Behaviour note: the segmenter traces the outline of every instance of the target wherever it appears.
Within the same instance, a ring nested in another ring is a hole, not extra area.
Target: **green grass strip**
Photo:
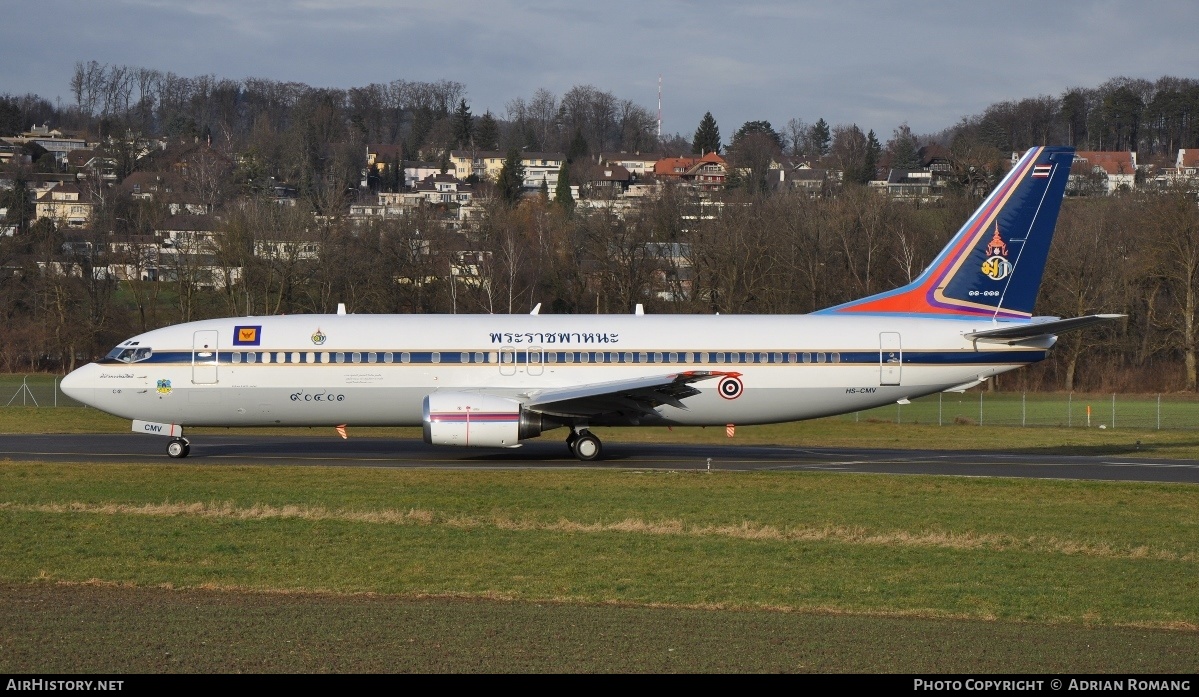
[[[35,579],[127,583],[150,586],[515,599],[701,608],[796,610],[916,617],[944,617],[1194,630],[1199,624],[1199,509],[1193,487],[1177,485],[873,476],[817,473],[660,473],[604,470],[587,472],[390,470],[257,467],[62,465],[0,463],[0,579],[19,583]]]

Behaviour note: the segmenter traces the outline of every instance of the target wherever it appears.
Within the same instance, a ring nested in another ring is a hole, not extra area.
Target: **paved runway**
[[[1115,456],[1068,456],[1030,451],[1006,453],[971,451],[931,451],[719,445],[656,444],[606,442],[603,461],[582,464],[568,455],[565,444],[557,440],[533,441],[517,449],[463,449],[429,446],[420,441],[406,439],[255,436],[249,435],[199,435],[192,438],[191,454],[186,460],[172,460],[165,455],[166,439],[133,434],[96,435],[0,435],[0,459],[66,462],[124,462],[211,465],[257,464],[362,467],[545,468],[706,469],[723,470],[815,471],[1158,482],[1199,484],[1199,461]]]

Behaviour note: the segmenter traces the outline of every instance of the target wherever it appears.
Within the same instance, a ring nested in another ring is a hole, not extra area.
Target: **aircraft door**
[[[901,384],[902,354],[901,335],[896,332],[880,332],[880,386],[895,386]]]
[[[214,384],[218,382],[218,332],[214,330],[202,330],[194,332],[192,361],[193,371],[192,384]]]
[[[503,346],[499,352],[499,370],[501,375],[506,376],[511,376],[516,374],[516,351],[514,347],[510,346]]]
[[[545,354],[541,347],[531,347],[526,351],[527,367],[527,374],[531,376],[543,375]]]

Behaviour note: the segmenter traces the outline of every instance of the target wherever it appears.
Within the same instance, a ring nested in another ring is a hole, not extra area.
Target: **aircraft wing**
[[[565,417],[592,417],[615,412],[633,412],[650,416],[658,406],[669,405],[683,409],[687,408],[682,400],[700,393],[693,383],[721,376],[736,376],[740,373],[696,370],[657,376],[653,376],[544,391],[534,395],[523,404],[528,409],[550,415]]]
[[[1032,322],[967,333],[963,336],[970,340],[991,343],[1012,344],[1025,343],[1033,340],[1055,336],[1062,333],[1123,318],[1123,314],[1099,314],[1066,319],[1049,317],[1043,318],[1034,318]]]

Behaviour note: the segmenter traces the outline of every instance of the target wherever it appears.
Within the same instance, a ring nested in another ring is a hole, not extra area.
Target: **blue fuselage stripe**
[[[548,351],[544,352],[510,351],[389,351],[294,351],[219,351],[216,363],[229,366],[280,365],[372,365],[376,366],[433,365],[524,365],[530,363],[562,367],[566,366],[627,365],[631,364],[759,366],[768,365],[876,365],[882,362],[910,365],[1017,364],[1037,362],[1045,358],[1047,350],[920,351],[906,350],[896,356],[878,351],[819,351],[805,350],[783,351]],[[161,351],[136,364],[193,364],[193,353],[189,351]],[[132,365],[113,359],[103,359],[98,363],[116,366]],[[196,356],[195,364],[212,364],[211,356]],[[263,354],[270,354],[269,362],[262,360]],[[249,353],[254,355],[253,363],[249,359]]]

